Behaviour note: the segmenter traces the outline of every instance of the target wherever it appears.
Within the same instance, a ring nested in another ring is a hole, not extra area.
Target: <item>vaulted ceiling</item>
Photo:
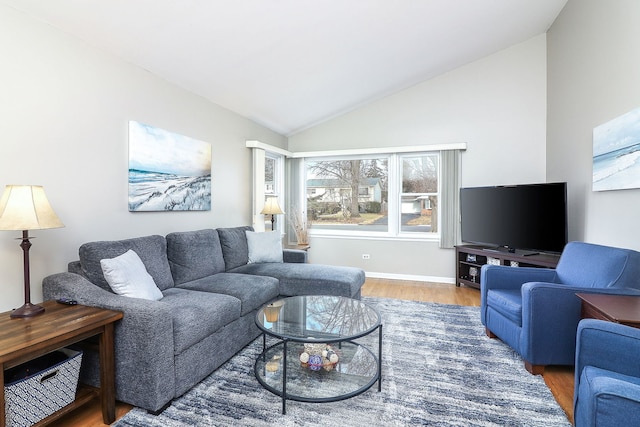
[[[545,32],[546,32],[568,0],[54,0],[0,0],[5,4],[141,67],[162,78],[285,135],[289,135]]]

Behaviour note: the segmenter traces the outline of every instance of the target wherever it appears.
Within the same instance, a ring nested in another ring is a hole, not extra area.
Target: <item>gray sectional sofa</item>
[[[43,281],[44,299],[73,298],[80,304],[122,311],[125,317],[115,326],[116,399],[155,412],[161,411],[173,399],[181,395],[207,376],[259,335],[254,319],[257,311],[265,304],[280,297],[321,294],[360,298],[360,290],[365,278],[363,270],[355,268],[307,264],[305,251],[283,250],[283,262],[250,263],[246,232],[252,227],[235,227],[171,233],[165,237],[157,235],[114,241],[84,243],[79,250],[79,260],[69,264],[69,271],[48,276]],[[138,256],[162,293],[160,301],[121,296],[114,293],[105,279],[100,261],[121,255],[132,249]],[[87,352],[83,362],[82,381],[92,384],[99,384],[98,355]]]

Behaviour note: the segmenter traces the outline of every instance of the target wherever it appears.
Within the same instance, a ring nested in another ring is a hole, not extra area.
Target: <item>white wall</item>
[[[468,147],[462,158],[462,186],[472,186],[544,182],[546,177],[545,163],[546,111],[546,35],[541,35],[530,40],[368,105],[290,137],[289,150],[296,152],[306,151],[466,142]],[[316,237],[311,238],[310,259],[314,262],[359,266],[370,273],[391,277],[403,275],[434,280],[453,280],[455,273],[454,250],[441,250],[435,242],[378,241],[355,239],[339,240]],[[361,253],[371,253],[371,259],[365,262],[361,259]]]
[[[67,227],[60,229],[34,231],[31,252],[32,302],[42,301],[41,281],[46,275],[66,270],[67,262],[77,259],[77,248],[84,242],[101,239],[106,240],[195,229],[250,224],[250,193],[251,161],[250,150],[245,147],[245,140],[254,139],[285,148],[287,139],[242,117],[168,83],[142,70],[7,7],[0,6],[0,191],[8,184],[43,184],[53,208]],[[212,170],[212,210],[208,212],[129,213],[127,202],[127,180],[128,158],[127,124],[128,120],[136,120],[211,143],[213,155]],[[1,231],[0,236],[0,312],[23,305],[22,252],[16,239],[21,232]]]
[[[569,214],[570,238],[596,243],[640,249],[640,228],[637,223],[640,216],[640,193],[639,189],[601,192],[592,192],[593,128],[640,106],[640,27],[638,23],[640,4],[637,0],[570,0],[548,32],[548,110],[547,175],[549,180],[565,180],[569,182]]]

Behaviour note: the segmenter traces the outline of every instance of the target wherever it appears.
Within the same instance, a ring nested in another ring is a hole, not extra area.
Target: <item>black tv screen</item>
[[[567,196],[566,183],[547,183],[522,185],[460,188],[461,229],[461,241],[495,247],[514,252],[521,250],[558,253],[562,251],[567,242]]]

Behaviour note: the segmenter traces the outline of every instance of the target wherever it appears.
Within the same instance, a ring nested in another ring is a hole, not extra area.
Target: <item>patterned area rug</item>
[[[480,322],[479,308],[374,298],[362,298],[380,311],[383,321],[383,372],[382,392],[377,392],[377,383],[363,394],[343,401],[327,403],[309,403],[287,401],[287,415],[281,415],[281,398],[262,388],[254,376],[253,368],[255,359],[262,349],[262,338],[257,339],[215,372],[173,403],[160,415],[154,416],[138,408],[133,409],[114,425],[118,427],[137,426],[177,427],[192,426],[400,426],[571,426],[541,376],[532,376],[525,370],[521,358],[501,341],[487,338]]]

